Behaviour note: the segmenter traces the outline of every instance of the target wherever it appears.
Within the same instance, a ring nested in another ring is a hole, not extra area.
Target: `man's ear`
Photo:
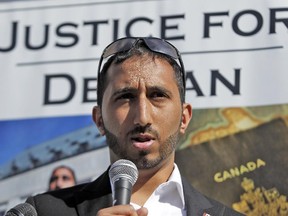
[[[184,103],[183,106],[182,119],[180,129],[180,133],[184,134],[188,126],[190,121],[192,118],[192,105],[187,103]]]
[[[99,106],[95,106],[94,108],[93,106],[92,117],[93,115],[93,120],[95,123],[99,131],[102,136],[105,135],[104,125],[102,116],[101,112],[101,108]]]

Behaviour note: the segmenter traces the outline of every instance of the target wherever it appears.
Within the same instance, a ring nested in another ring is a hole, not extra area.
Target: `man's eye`
[[[126,93],[126,94],[119,95],[116,99],[118,100],[125,99],[133,99],[135,96],[134,95],[130,93]]]
[[[151,93],[150,97],[153,98],[162,98],[167,96],[163,93],[161,92],[154,92],[152,93]]]
[[[68,181],[72,179],[68,176],[64,175],[63,177],[62,175],[62,179],[65,181]]]
[[[49,182],[51,183],[57,181],[58,177],[57,176],[53,176],[51,177]]]

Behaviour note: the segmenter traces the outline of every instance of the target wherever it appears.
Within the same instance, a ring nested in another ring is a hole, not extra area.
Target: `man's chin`
[[[138,169],[139,170],[143,170],[150,169],[156,167],[160,164],[161,160],[161,158],[152,159],[148,157],[148,155],[147,155],[145,156],[144,156],[134,161],[135,164]]]

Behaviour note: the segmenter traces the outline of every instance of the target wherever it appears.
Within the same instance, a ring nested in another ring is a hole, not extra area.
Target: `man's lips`
[[[136,136],[134,136],[131,138],[133,146],[139,149],[147,149],[153,144],[154,140],[155,140],[153,136],[146,134],[139,134]]]

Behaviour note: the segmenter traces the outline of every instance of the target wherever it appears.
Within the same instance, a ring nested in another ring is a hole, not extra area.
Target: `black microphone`
[[[5,215],[6,216],[37,216],[37,213],[35,209],[31,204],[27,203],[22,203],[20,204],[19,204],[14,207],[8,211]]]
[[[113,205],[121,205],[130,204],[130,203],[132,188],[136,181],[138,177],[138,171],[136,165],[132,162],[128,160],[120,159],[111,165],[111,169],[110,167],[109,172],[110,181],[112,185],[113,197]]]

